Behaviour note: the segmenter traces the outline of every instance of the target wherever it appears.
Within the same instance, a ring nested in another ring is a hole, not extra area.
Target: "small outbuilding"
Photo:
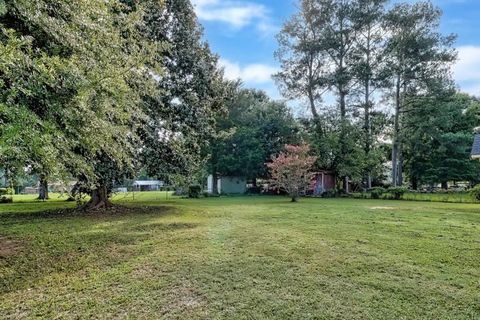
[[[154,180],[138,180],[133,183],[134,190],[139,191],[157,191],[161,189],[165,185],[164,181]]]
[[[219,194],[242,194],[246,193],[247,189],[247,180],[245,177],[235,176],[224,176],[218,178],[216,182],[217,184],[217,189]],[[209,175],[207,183],[207,187],[208,193],[213,194],[214,179],[213,175]]]
[[[319,171],[314,174],[314,177],[310,188],[311,190],[310,191],[313,196],[320,196],[324,193],[331,190],[335,189],[336,184],[335,177],[333,173],[328,171]]]

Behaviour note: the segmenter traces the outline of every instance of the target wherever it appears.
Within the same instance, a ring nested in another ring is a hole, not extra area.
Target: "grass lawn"
[[[303,199],[295,205],[280,197],[213,198],[194,200],[180,199],[158,193],[141,193],[134,199],[118,196],[116,202],[138,206],[156,206],[156,210],[118,215],[63,216],[37,213],[43,210],[75,205],[54,200],[46,203],[32,201],[26,196],[22,202],[0,206],[0,319],[43,318],[186,319],[480,319],[480,205],[424,202],[404,202],[377,200],[333,199]]]

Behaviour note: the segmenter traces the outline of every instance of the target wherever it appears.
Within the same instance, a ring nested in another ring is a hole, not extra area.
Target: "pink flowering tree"
[[[317,158],[309,155],[310,147],[307,145],[302,145],[298,146],[294,145],[286,145],[285,150],[276,156],[272,156],[272,162],[266,164],[270,170],[272,178],[272,182],[275,187],[285,190],[291,198],[292,202],[296,202],[299,196],[305,193],[310,185],[313,174],[310,171]]]

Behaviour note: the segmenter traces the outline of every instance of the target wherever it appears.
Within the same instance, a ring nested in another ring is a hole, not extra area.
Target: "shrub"
[[[200,185],[190,185],[188,189],[188,197],[191,198],[200,198],[201,193],[202,189]]]
[[[4,196],[0,196],[0,203],[11,203],[13,202],[13,198],[12,197],[3,195]]]
[[[376,187],[369,189],[371,199],[380,199],[381,196],[385,193],[386,193],[386,189],[382,187]]]
[[[263,189],[259,186],[253,186],[251,187],[250,187],[246,190],[246,194],[250,195],[254,195],[261,194],[262,190]]]
[[[336,189],[330,189],[332,190],[328,190],[324,192],[323,192],[321,196],[324,198],[334,198],[338,196],[339,194]]]
[[[477,185],[468,192],[475,201],[480,201],[480,184],[478,185]]]
[[[388,191],[393,197],[393,199],[397,200],[401,200],[406,192],[408,191],[408,189],[404,187],[392,187],[388,189]]]
[[[15,193],[13,188],[0,188],[0,196],[3,195],[14,195],[14,193]]]

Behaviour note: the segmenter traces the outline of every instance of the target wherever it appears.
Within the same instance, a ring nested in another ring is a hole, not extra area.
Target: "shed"
[[[216,182],[217,184],[217,189],[220,194],[244,194],[247,190],[247,180],[245,177],[237,176],[223,176],[218,178]],[[208,193],[213,194],[213,182],[214,184],[213,174],[208,177],[207,185]]]
[[[323,194],[325,192],[335,189],[336,184],[335,177],[333,173],[328,171],[319,171],[314,174],[314,176],[310,189],[311,194],[315,196],[319,196]]]
[[[144,191],[157,191],[165,185],[164,181],[154,180],[136,180],[138,181],[134,181],[133,186],[135,190]]]

